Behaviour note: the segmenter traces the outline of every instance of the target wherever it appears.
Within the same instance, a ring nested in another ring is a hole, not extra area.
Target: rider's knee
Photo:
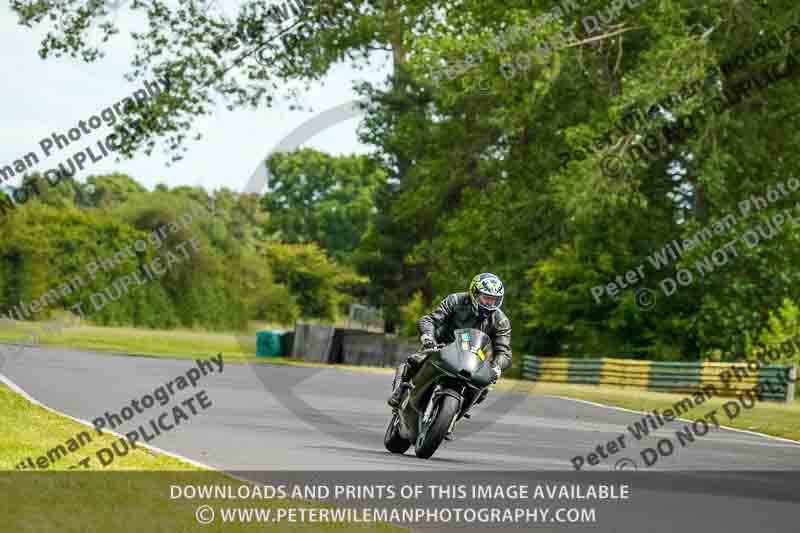
[[[412,368],[416,368],[420,366],[424,361],[426,354],[415,353],[408,357],[407,362]]]
[[[476,400],[475,405],[480,404],[488,395],[488,389],[484,389]]]

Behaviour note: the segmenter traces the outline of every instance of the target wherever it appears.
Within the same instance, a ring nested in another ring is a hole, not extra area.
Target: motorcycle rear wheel
[[[459,408],[459,401],[454,397],[447,395],[441,395],[438,400],[438,406],[434,407],[434,412],[432,415],[432,420],[428,422],[428,427],[417,440],[415,444],[415,453],[418,458],[429,459],[436,451],[440,445],[453,419],[457,415]]]

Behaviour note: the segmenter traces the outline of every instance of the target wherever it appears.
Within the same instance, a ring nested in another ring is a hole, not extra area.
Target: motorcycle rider
[[[481,330],[493,340],[493,356],[492,367],[497,380],[503,370],[511,366],[512,356],[510,345],[511,326],[508,317],[500,310],[504,295],[504,285],[496,275],[489,273],[480,273],[473,278],[467,292],[449,294],[431,314],[422,316],[418,322],[422,351],[409,356],[402,366],[401,381],[387,401],[393,409],[400,405],[405,390],[411,387],[410,381],[427,357],[426,350],[436,349],[437,342],[448,344],[454,341],[454,331],[463,328],[472,328]],[[482,403],[489,391],[485,388],[475,404]],[[453,435],[448,432],[447,439],[452,441]]]

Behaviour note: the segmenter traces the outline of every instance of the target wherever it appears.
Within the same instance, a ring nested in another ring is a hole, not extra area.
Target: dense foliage
[[[268,218],[254,195],[240,195],[224,189],[210,196],[200,187],[179,187],[171,190],[160,185],[151,193],[126,175],[90,176],[87,187],[68,181],[56,187],[43,186],[42,194],[13,209],[0,219],[0,305],[5,311],[22,303],[28,307],[48,292],[68,284],[69,291],[57,291],[35,318],[45,318],[58,309],[68,309],[99,324],[144,326],[155,328],[189,327],[216,330],[239,330],[252,321],[292,324],[300,316],[334,321],[366,281],[351,269],[331,260],[315,243],[290,245],[264,237]],[[123,288],[121,279],[136,272],[140,281]],[[154,258],[162,258],[153,268]]]
[[[255,226],[286,243],[285,260],[275,261],[275,250],[245,245],[242,251],[275,266],[261,281],[251,276],[248,288],[271,284],[288,291],[281,313],[330,313],[335,301],[308,303],[306,291],[324,287],[305,274],[286,272],[307,260],[294,247],[316,242],[327,255],[352,266],[369,279],[362,296],[383,308],[389,329],[403,328],[420,307],[428,308],[448,293],[464,289],[474,273],[491,270],[507,282],[506,311],[513,321],[515,347],[542,353],[684,359],[741,354],[753,340],[800,333],[791,317],[800,296],[798,228],[789,223],[751,248],[742,237],[762,219],[793,209],[800,190],[743,214],[739,203],[798,176],[800,103],[796,86],[800,35],[790,27],[800,22],[800,7],[790,0],[662,0],[629,4],[604,0],[562,3],[574,10],[540,26],[531,22],[557,3],[548,1],[335,0],[312,2],[296,35],[275,40],[263,16],[268,2],[248,2],[235,22],[200,13],[193,1],[176,10],[157,0],[133,4],[150,18],[149,32],[139,35],[133,74],[145,78],[154,74],[182,81],[138,111],[157,134],[130,143],[129,149],[151,148],[158,136],[167,137],[167,149],[179,151],[196,116],[209,112],[215,94],[230,98],[231,106],[271,104],[277,82],[320,79],[338,61],[364,62],[382,52],[391,56],[392,72],[386,84],[357,88],[371,103],[360,133],[374,147],[373,166],[311,153],[275,161],[271,171],[286,171],[277,194],[260,200],[272,218]],[[735,216],[731,229],[707,237],[658,270],[648,258],[674,240],[683,242],[727,215]],[[34,276],[28,258],[41,230],[22,223],[7,231],[14,243],[2,242],[9,262]],[[80,38],[85,29],[80,20],[46,36],[41,53],[93,54]],[[112,223],[118,199],[141,194],[124,187],[102,198],[110,211],[81,216],[69,210],[47,216],[84,217],[92,232]],[[693,128],[673,129],[659,149],[637,147],[646,135],[689,115],[701,118]],[[264,30],[234,52],[215,53],[210,43],[241,28]],[[593,297],[592,290],[644,264],[643,275],[613,296]],[[44,23],[47,4],[12,1],[25,21]],[[581,21],[620,3],[625,8],[590,34]],[[208,271],[228,264],[228,235],[216,239]],[[694,278],[667,296],[660,282],[684,269]],[[530,53],[572,28],[575,38],[563,40],[553,53]],[[713,270],[698,268],[733,239],[739,239]],[[626,153],[620,172],[604,172],[609,156]],[[644,120],[635,125],[626,119],[626,110],[644,109]],[[459,73],[442,75],[444,65],[471,60]],[[732,68],[715,67],[748,50],[755,50]],[[643,305],[636,289],[649,289],[656,303]],[[266,48],[270,61],[255,61],[253,52]],[[726,107],[707,104],[715,96],[730,101]],[[223,280],[203,290],[226,292]],[[584,148],[584,158],[562,156]],[[310,171],[317,182],[297,180]],[[77,9],[76,0],[67,0],[65,9]],[[613,130],[613,145],[602,138]],[[762,82],[772,72],[781,79]]]

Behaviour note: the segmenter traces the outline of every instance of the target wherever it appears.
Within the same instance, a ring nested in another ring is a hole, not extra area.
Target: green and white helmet
[[[504,295],[504,286],[502,282],[496,275],[489,273],[482,273],[475,276],[470,283],[469,292],[470,299],[474,309],[479,316],[485,316],[492,313],[501,307]]]

